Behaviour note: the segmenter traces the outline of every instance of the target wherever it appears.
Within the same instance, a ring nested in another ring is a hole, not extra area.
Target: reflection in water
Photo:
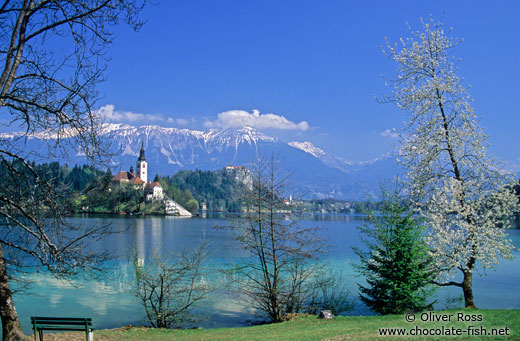
[[[140,266],[144,266],[145,254],[146,251],[145,242],[144,219],[136,219],[135,232],[135,244],[137,260],[137,265]]]
[[[53,308],[54,308],[60,304],[63,297],[63,295],[58,293],[52,293],[49,298],[49,302]]]
[[[163,257],[167,257],[184,249],[195,247],[204,236],[209,241],[210,267],[216,269],[226,264],[235,263],[247,255],[234,241],[230,231],[226,229],[215,229],[214,226],[227,224],[225,221],[209,213],[206,218],[179,219],[175,217],[118,218],[108,219],[115,231],[125,231],[108,237],[95,247],[114,251],[118,258],[110,263],[111,269],[103,279],[85,281],[82,277],[75,280],[73,285],[43,274],[26,275],[34,282],[34,292],[38,296],[16,296],[15,301],[25,334],[31,334],[30,316],[44,315],[57,316],[85,316],[92,317],[96,328],[112,328],[130,324],[139,325],[143,323],[145,314],[134,296],[134,286],[135,280],[133,264],[129,259],[136,254],[138,264],[143,266],[147,258],[154,252]],[[320,215],[312,215],[300,223],[304,226],[311,227],[320,226],[321,235],[331,243],[332,247],[328,260],[334,268],[343,271],[349,288],[355,297],[357,294],[357,283],[361,282],[363,278],[356,277],[352,265],[357,259],[352,250],[352,246],[364,247],[360,243],[356,226],[364,221],[362,216]],[[478,277],[474,279],[476,303],[480,308],[520,308],[520,301],[517,291],[517,284],[520,280],[520,274],[517,270],[520,263],[518,258],[514,261],[503,261],[489,277]],[[254,313],[251,308],[243,305],[237,297],[226,292],[226,280],[218,271],[214,271],[214,277],[205,279],[215,284],[219,289],[199,312],[209,317],[198,324],[203,327],[226,327],[247,325],[246,320],[254,318]],[[439,302],[443,304],[446,296],[456,297],[460,295],[458,288],[443,289],[438,292]],[[520,230],[512,230],[510,235],[516,247],[520,246]],[[75,218],[86,223],[104,223],[101,218]],[[359,303],[352,314],[366,314],[367,310]]]
[[[152,252],[157,254],[161,254],[162,237],[163,225],[162,223],[163,219],[155,217],[154,217],[150,219],[151,221],[151,248]]]

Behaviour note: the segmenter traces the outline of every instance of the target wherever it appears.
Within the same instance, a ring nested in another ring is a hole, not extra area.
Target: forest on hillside
[[[59,202],[63,213],[77,213],[81,212],[100,213],[159,213],[164,211],[161,203],[145,203],[142,190],[128,183],[116,183],[112,181],[114,175],[109,169],[102,171],[89,165],[75,166],[71,167],[66,164],[61,165],[55,162],[37,164],[33,162],[29,165],[35,174],[31,178],[33,182],[40,181],[46,183]],[[171,176],[160,177],[156,175],[154,180],[161,184],[166,195],[193,213],[198,211],[201,203],[205,203],[208,211],[225,212],[238,212],[240,208],[240,194],[244,185],[241,181],[237,180],[234,174],[224,170],[212,171],[189,170],[179,172]],[[24,185],[29,188],[30,184],[9,184],[3,183],[7,177],[1,175],[11,169],[18,169],[25,172],[24,168],[16,162],[8,162],[4,160],[0,165],[0,185],[24,192]]]

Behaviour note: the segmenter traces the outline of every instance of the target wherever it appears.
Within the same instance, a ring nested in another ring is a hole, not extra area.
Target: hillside
[[[201,204],[205,202],[207,210],[211,212],[236,212],[240,211],[240,199],[244,184],[235,171],[227,171],[223,169],[217,171],[187,170],[183,170],[178,172],[172,176],[164,177],[159,177],[159,181],[167,191],[171,188],[178,188],[178,191],[183,192],[189,191],[197,202],[200,208]],[[172,198],[175,194],[170,190]]]

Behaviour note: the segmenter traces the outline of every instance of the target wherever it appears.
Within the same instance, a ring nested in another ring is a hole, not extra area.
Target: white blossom
[[[401,46],[387,44],[384,51],[397,65],[397,76],[390,83],[394,92],[384,100],[394,103],[409,115],[406,127],[402,133],[400,158],[408,170],[407,179],[409,190],[430,227],[428,238],[441,279],[446,280],[459,269],[466,276],[472,274],[477,262],[487,269],[498,263],[500,258],[511,258],[513,246],[507,238],[505,228],[511,227],[509,219],[518,208],[518,201],[512,190],[513,176],[503,171],[500,164],[487,153],[487,139],[470,104],[470,99],[467,89],[455,73],[456,67],[451,52],[461,41],[445,35],[441,23],[422,21],[423,31],[411,31],[411,38],[401,39]]]

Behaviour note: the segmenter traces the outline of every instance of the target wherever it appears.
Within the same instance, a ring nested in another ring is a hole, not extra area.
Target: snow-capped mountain
[[[285,169],[292,174],[291,183],[295,195],[301,195],[305,197],[334,197],[344,199],[361,199],[369,192],[375,192],[378,180],[392,176],[398,169],[392,156],[388,155],[374,161],[363,163],[356,163],[332,156],[309,142],[294,142],[286,143],[262,133],[250,127],[203,131],[160,127],[152,125],[137,127],[124,124],[105,124],[101,129],[103,139],[110,142],[110,151],[115,155],[111,161],[112,171],[128,170],[132,165],[135,169],[136,160],[142,143],[144,147],[150,176],[172,174],[183,169],[217,170],[229,165],[250,166],[253,159],[258,155],[269,155],[273,154],[283,160]],[[52,136],[47,133],[29,137],[30,143],[25,142],[25,148],[34,148],[38,150],[45,150]],[[81,150],[67,150],[68,159],[61,157],[59,161],[71,164],[82,164],[86,162],[84,154]],[[19,133],[1,134],[0,138],[13,140],[20,137]]]
[[[301,150],[310,154],[319,159],[327,155],[323,150],[319,148],[314,146],[311,142],[289,142],[288,144],[291,146]]]
[[[361,172],[361,171],[366,172],[371,168],[384,166],[385,167],[389,167],[389,173],[397,173],[397,164],[395,161],[395,157],[390,153],[386,153],[373,160],[355,162],[339,157],[334,156],[325,152],[321,149],[315,146],[310,142],[290,142],[289,145],[310,154],[323,162],[327,166],[338,169],[348,174],[352,173]],[[381,175],[385,174],[381,171]]]
[[[346,160],[342,158],[331,155],[325,152],[321,149],[315,146],[310,142],[290,142],[289,145],[310,154],[319,159],[325,164],[330,167],[339,169],[345,172],[350,172],[354,169],[357,164],[354,162]]]
[[[114,167],[119,165],[124,169],[133,164],[142,142],[145,147],[147,160],[150,164],[151,171],[160,174],[168,174],[183,169],[207,169],[212,170],[221,168],[229,164],[243,164],[250,163],[251,159],[257,152],[261,152],[259,146],[265,147],[281,143],[276,139],[265,135],[251,128],[202,131],[161,127],[157,126],[142,126],[138,128],[130,126],[112,127],[107,134],[112,142],[113,148],[120,150],[120,157],[113,160]]]

